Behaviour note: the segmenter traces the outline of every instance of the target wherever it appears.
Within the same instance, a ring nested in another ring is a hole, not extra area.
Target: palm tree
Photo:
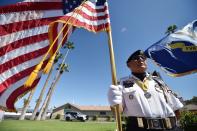
[[[169,34],[174,33],[177,28],[177,26],[176,25],[172,25],[168,27],[166,32],[165,33],[165,34]]]
[[[74,49],[74,43],[69,41],[68,41],[63,48],[67,48],[69,52],[70,49]]]
[[[43,115],[42,113],[41,120],[45,120],[46,118],[46,112],[47,114],[49,104],[52,96],[57,83],[59,81],[60,77],[63,73],[65,71],[69,72],[68,71],[68,65],[66,64],[60,64],[58,69],[57,67],[57,69],[58,71],[53,83],[52,82],[50,90],[46,104],[44,108]]]
[[[33,88],[29,95],[27,99],[24,99],[24,104],[21,114],[19,118],[19,120],[24,120],[25,119],[25,115],[29,106],[29,104],[32,99],[33,95],[35,91],[35,90],[36,86],[34,89]]]
[[[53,66],[52,66],[50,71],[48,75],[44,85],[40,93],[40,95],[36,102],[36,106],[35,106],[34,110],[30,119],[33,120],[35,119],[36,114],[38,110],[43,97],[45,91],[47,86],[52,73],[52,71],[54,67],[54,66],[58,61],[61,57],[62,59],[62,54],[58,53],[57,54],[55,58]]]
[[[39,113],[38,118],[37,116],[36,120],[40,120],[42,116],[42,120],[44,120],[46,117],[46,111],[47,113],[49,103],[52,95],[55,88],[55,86],[59,79],[58,77],[60,77],[62,71],[63,71],[62,69],[66,70],[68,71],[69,70],[65,68],[69,66],[67,66],[62,64],[64,66],[60,67],[63,68],[60,70],[58,71],[55,78],[54,79],[54,80],[51,85],[50,89],[49,89],[44,102]],[[74,49],[73,42],[69,42],[69,41],[65,44],[64,48],[67,48],[68,49],[66,53],[62,62],[63,63],[64,63],[66,58],[68,54],[71,49]]]

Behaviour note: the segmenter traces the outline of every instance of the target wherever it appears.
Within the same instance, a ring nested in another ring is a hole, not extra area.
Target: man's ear
[[[128,61],[127,66],[129,69],[129,63]]]
[[[127,63],[127,67],[130,68],[131,62],[131,61]]]

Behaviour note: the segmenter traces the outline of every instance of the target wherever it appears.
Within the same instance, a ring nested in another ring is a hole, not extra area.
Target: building
[[[15,112],[4,112],[4,119],[13,119],[18,120],[22,112],[22,108],[17,108],[17,111]],[[25,119],[30,119],[31,116],[33,112],[33,109],[27,109],[26,113],[25,114]],[[48,118],[46,119],[49,119],[51,115],[52,110],[48,110],[47,113],[46,117]],[[36,115],[36,117],[39,113],[39,110]],[[1,114],[1,110],[0,112]]]
[[[189,105],[185,105],[182,110],[185,111],[189,111],[197,113],[197,105],[193,104],[187,104]]]
[[[58,114],[62,117],[59,118],[63,119],[64,117],[64,112],[71,111],[75,111],[79,112],[83,114],[85,114],[91,119],[95,116],[96,116],[100,119],[98,120],[105,119],[110,116],[111,118],[113,115],[113,114],[110,108],[110,106],[85,106],[77,105],[69,103],[68,103],[66,104],[65,104],[54,109],[53,108],[52,115],[52,119],[54,119]]]

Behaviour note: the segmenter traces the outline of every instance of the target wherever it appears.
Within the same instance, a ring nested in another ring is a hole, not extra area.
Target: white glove
[[[122,86],[120,85],[110,85],[110,87],[108,93],[108,100],[110,105],[113,106],[118,104],[122,104]]]

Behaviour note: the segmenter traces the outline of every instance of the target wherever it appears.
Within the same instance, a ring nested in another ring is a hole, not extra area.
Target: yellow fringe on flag
[[[50,58],[50,59],[45,67],[43,71],[44,74],[48,74],[50,71],[52,67],[53,63],[55,59],[56,53]]]
[[[25,87],[30,87],[33,83],[37,77],[38,73],[42,66],[43,62],[40,62],[36,67],[32,73],[31,73],[29,77],[24,84]]]

